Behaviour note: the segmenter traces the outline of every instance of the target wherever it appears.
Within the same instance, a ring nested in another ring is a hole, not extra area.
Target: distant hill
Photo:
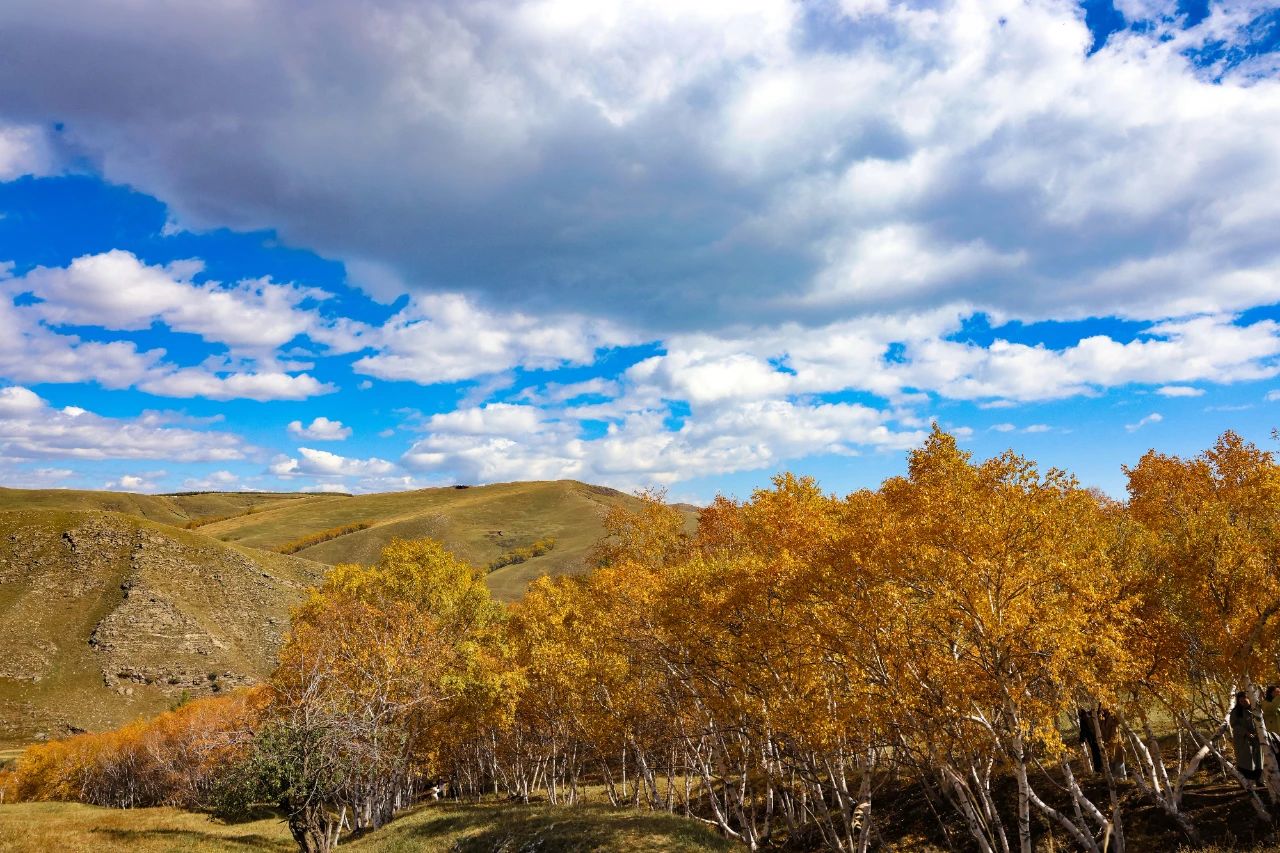
[[[107,509],[179,526],[230,516],[196,528],[200,533],[243,546],[271,551],[333,528],[362,524],[369,527],[295,551],[296,556],[330,565],[345,562],[372,562],[389,539],[429,536],[439,539],[461,557],[482,568],[538,540],[555,539],[555,548],[540,556],[494,570],[487,579],[496,596],[506,601],[520,597],[529,580],[543,574],[575,573],[586,569],[589,552],[604,534],[601,518],[611,506],[635,504],[637,498],[616,490],[569,480],[507,483],[472,487],[447,487],[357,496],[251,493],[210,493],[186,495],[139,495],[109,492],[0,489],[0,508]],[[693,527],[698,508],[680,504]]]
[[[161,710],[186,692],[195,696],[248,683],[269,674],[288,620],[288,610],[326,569],[311,561],[225,544],[202,534],[113,512],[38,509],[0,511],[0,744],[28,742],[42,736],[62,736],[79,729],[101,729]],[[137,496],[134,508],[154,512],[163,504]],[[83,501],[85,493],[71,493],[74,500]]]
[[[291,493],[198,493],[167,495],[138,494],[119,492],[54,489],[33,490],[0,488],[0,510],[25,509],[97,510],[118,512],[181,527],[186,523],[266,507],[281,502],[314,499],[314,495]]]
[[[602,519],[610,507],[636,504],[636,498],[615,490],[567,480],[440,488],[360,496],[248,493],[149,495],[89,491],[0,489],[0,746],[108,727],[163,709],[186,692],[192,696],[251,682],[270,673],[293,603],[335,563],[373,561],[391,538],[435,537],[471,564],[484,567],[508,561],[513,553],[553,538],[555,545],[543,554],[492,569],[486,579],[499,600],[515,600],[535,576],[587,571],[590,552],[604,534]],[[697,507],[681,506],[693,529]],[[327,533],[340,536],[308,545],[306,539]],[[294,556],[276,553],[288,545]]]
[[[348,497],[319,497],[304,501],[279,502],[254,513],[209,525],[201,531],[227,541],[259,548],[274,548],[324,530],[364,522],[372,526],[298,551],[296,555],[323,563],[372,562],[389,539],[430,536],[441,540],[457,555],[477,566],[486,566],[517,549],[526,548],[539,539],[553,538],[556,546],[544,555],[492,571],[488,577],[491,590],[504,601],[519,597],[530,580],[541,575],[584,572],[590,551],[604,535],[603,516],[611,506],[636,504],[637,498],[616,490],[568,480],[507,483],[472,487],[449,487]],[[690,520],[696,512],[687,509]]]

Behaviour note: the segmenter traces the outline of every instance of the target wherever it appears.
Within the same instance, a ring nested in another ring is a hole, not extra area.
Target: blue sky
[[[1119,496],[1123,466],[1150,448],[1190,455],[1228,427],[1271,449],[1280,396],[1280,7],[1275,3],[1055,2],[624,2],[240,3],[185,6],[16,0],[0,8],[7,49],[0,63],[0,484],[138,490],[255,489],[371,491],[563,476],[630,489],[659,485],[691,501],[748,492],[782,469],[810,474],[840,493],[902,471],[905,453],[936,420],[982,457],[1011,447]]]

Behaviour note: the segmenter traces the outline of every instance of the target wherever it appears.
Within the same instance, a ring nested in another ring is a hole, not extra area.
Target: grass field
[[[340,848],[367,853],[405,853],[409,851],[473,853],[484,851],[538,851],[542,853],[595,850],[621,853],[719,851],[736,849],[699,823],[663,813],[638,813],[599,806],[560,808],[546,806],[464,805],[437,802],[410,811],[377,832],[343,843]],[[111,810],[75,804],[35,803],[0,806],[0,853],[42,853],[55,850],[70,853],[135,853],[239,851],[289,851],[295,849],[283,822],[275,818],[230,825],[215,822],[202,815],[166,809]]]
[[[465,805],[443,802],[424,805],[405,813],[384,828],[363,837],[344,840],[339,849],[370,853],[569,853],[573,851],[614,851],[618,853],[724,851],[746,849],[722,838],[705,825],[674,815],[613,809],[603,805],[559,806],[494,804]],[[224,851],[286,853],[295,849],[283,821],[274,816],[236,824],[223,824],[200,814],[165,808],[120,810],[65,803],[0,804],[0,853],[127,853],[220,853]],[[940,853],[945,849],[918,837],[888,842],[883,849],[900,853]],[[1159,850],[1192,853],[1192,849],[1131,833],[1129,850],[1140,853]],[[1225,853],[1230,850],[1249,850],[1253,853],[1280,853],[1280,845],[1240,846],[1217,844],[1195,849],[1194,853]],[[1037,852],[1072,850],[1062,839],[1050,841],[1037,833]]]
[[[112,511],[178,526],[193,520],[211,516],[235,514],[284,502],[313,500],[315,496],[285,493],[204,493],[188,495],[156,495],[56,489],[33,490],[0,488],[0,510],[33,510],[40,509]]]
[[[480,567],[516,548],[527,547],[539,538],[554,537],[557,545],[551,553],[492,572],[488,579],[491,589],[504,601],[518,597],[529,580],[539,575],[583,571],[586,556],[604,533],[601,521],[609,507],[635,501],[623,493],[570,481],[495,484],[461,489],[451,487],[340,498],[325,497],[299,502],[279,504],[264,511],[212,524],[201,531],[228,541],[268,550],[314,533],[347,524],[370,523],[369,527],[297,552],[297,556],[329,564],[344,562],[372,563],[388,539],[430,537],[441,539],[458,555]]]
[[[544,574],[576,573],[586,569],[588,555],[603,534],[602,518],[611,506],[635,504],[635,497],[614,490],[573,481],[533,481],[461,488],[449,487],[357,496],[217,493],[154,496],[107,492],[0,489],[0,509],[109,510],[177,526],[222,515],[232,516],[197,528],[199,533],[242,546],[270,551],[318,532],[347,525],[366,524],[370,526],[298,551],[295,556],[328,565],[346,562],[372,563],[389,539],[430,537],[442,540],[453,552],[477,566],[485,566],[500,556],[548,537],[556,539],[555,549],[541,556],[496,570],[486,580],[497,598],[508,602],[519,597],[530,580]],[[696,507],[683,507],[692,530],[696,523]]]

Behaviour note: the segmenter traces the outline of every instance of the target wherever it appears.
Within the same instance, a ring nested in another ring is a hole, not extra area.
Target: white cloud
[[[56,334],[38,322],[38,318],[28,310],[15,307],[8,295],[4,271],[0,267],[0,375],[11,380],[33,384],[48,382],[77,382],[96,381],[108,388],[124,388],[158,370],[165,351],[153,350],[143,353],[131,342],[118,341],[103,343],[83,340],[77,336]]]
[[[192,333],[235,350],[270,352],[305,333],[340,353],[359,349],[363,327],[350,321],[325,321],[316,312],[299,308],[304,302],[327,298],[325,291],[261,279],[225,286],[215,281],[197,283],[192,279],[204,270],[199,260],[178,261],[166,266],[147,265],[130,252],[115,249],[101,254],[80,256],[63,268],[38,267],[8,283],[13,292],[29,291],[43,301],[28,309],[50,324],[88,325],[115,330],[142,330],[159,321],[175,331]]]
[[[158,491],[159,487],[152,478],[164,475],[164,472],[155,472],[144,475],[138,475],[126,474],[116,479],[103,484],[103,489],[119,491],[148,493]]]
[[[293,374],[279,367],[264,369],[229,369],[229,360],[210,359],[204,367],[180,367],[164,360],[166,353],[162,348],[142,352],[130,341],[98,342],[55,332],[47,323],[64,322],[110,329],[138,329],[150,324],[145,306],[153,287],[161,306],[167,297],[187,306],[189,294],[164,294],[164,288],[190,289],[195,286],[173,281],[162,268],[144,266],[127,253],[113,252],[79,259],[67,268],[38,268],[20,278],[6,277],[6,270],[0,267],[0,377],[27,384],[93,382],[112,389],[135,387],[152,394],[176,397],[204,397],[220,400],[243,398],[262,400],[301,399],[337,390],[305,373]],[[231,313],[225,318],[229,325],[266,323],[256,310],[242,316]],[[50,301],[15,304],[12,297],[33,290]],[[351,322],[341,318],[330,324],[337,329]],[[253,366],[254,359],[241,362]]]
[[[1024,401],[1059,399],[1127,385],[1199,381],[1226,383],[1264,379],[1280,373],[1280,324],[1267,320],[1241,326],[1229,317],[1209,316],[1154,324],[1130,342],[1094,334],[1059,350],[996,339],[988,347],[949,338],[960,326],[959,318],[945,311],[924,315],[881,316],[811,328],[795,326],[757,328],[733,338],[702,335],[676,337],[667,342],[667,354],[642,361],[627,372],[627,379],[637,387],[653,389],[651,395],[707,404],[854,389],[897,400],[921,390],[949,399],[981,401],[985,407],[1001,407]]]
[[[895,4],[873,0],[824,7],[831,29],[815,29],[811,7],[784,0],[699,4],[517,0],[507,4],[381,2],[356,8],[328,0],[287,8],[255,0],[157,14],[156,0],[69,12],[58,0],[0,3],[0,24],[23,80],[0,79],[0,114],[21,122],[0,133],[0,175],[55,169],[64,144],[112,180],[158,194],[181,225],[274,228],[284,241],[345,261],[351,279],[389,305],[406,290],[411,298],[381,327],[333,315],[319,290],[269,279],[209,282],[198,261],[154,266],[123,250],[82,257],[61,268],[38,268],[0,285],[8,296],[31,290],[43,303],[0,302],[0,376],[26,384],[86,381],[178,397],[298,400],[338,390],[296,359],[362,352],[352,369],[373,378],[429,384],[471,381],[455,410],[429,417],[403,463],[436,476],[476,480],[570,475],[627,485],[770,465],[801,455],[899,446],[922,427],[932,400],[959,400],[994,409],[1139,385],[1164,398],[1202,395],[1204,385],[1265,380],[1280,374],[1280,323],[1239,319],[1245,308],[1280,302],[1280,148],[1259,141],[1280,137],[1280,82],[1268,62],[1198,68],[1187,55],[1211,43],[1236,54],[1258,5],[1226,4],[1191,31],[1166,18],[1167,3],[1127,0],[1121,8],[1137,24],[1094,52],[1078,5],[1048,0]],[[393,463],[303,449],[274,463],[277,476],[325,478],[331,487],[416,483]],[[61,323],[137,332],[158,324],[232,350],[194,367],[129,342],[58,333]],[[1041,345],[1001,330],[1006,320],[1084,320],[1104,316],[1138,320],[1137,336],[1083,334],[1069,344]],[[595,364],[608,375],[569,385],[528,378],[529,390],[503,395],[522,371]],[[640,342],[657,353],[617,375],[599,351]],[[320,419],[290,423],[290,433],[317,442],[346,427]],[[981,311],[997,336],[975,342],[966,321]]]
[[[1258,142],[1280,133],[1275,55],[1200,68],[1187,55],[1211,46],[1224,58],[1247,54],[1249,20],[1268,8],[1260,3],[1217,4],[1205,24],[1184,30],[1160,3],[1126,1],[1132,26],[1090,54],[1091,35],[1077,4],[1054,0],[908,3],[799,4],[785,0],[691,4],[556,0],[412,4],[380,0],[357,8],[334,0],[285,7],[258,0],[201,6],[165,16],[157,0],[72,11],[63,0],[13,0],[0,8],[15,74],[0,82],[0,113],[20,116],[25,129],[65,121],[65,144],[88,152],[109,178],[162,196],[183,224],[278,228],[285,241],[346,260],[353,278],[388,301],[404,289],[458,288],[515,314],[607,315],[666,337],[696,317],[713,329],[778,320],[850,319],[871,304],[889,312],[949,301],[1029,319],[1116,315],[1151,320],[1197,312],[1233,311],[1277,300],[1280,150]],[[415,366],[418,345],[379,369],[398,376],[457,372],[437,351]],[[129,93],[164,92],[143,102]]]
[[[466,482],[492,482],[504,480],[573,478],[628,487],[675,482],[701,475],[766,467],[815,453],[854,454],[864,447],[902,449],[923,437],[920,431],[897,432],[887,427],[883,413],[857,404],[806,404],[769,400],[718,410],[703,418],[689,418],[679,429],[669,430],[663,410],[633,411],[610,426],[604,437],[581,439],[574,421],[561,420],[536,407],[498,404],[431,417],[425,425],[427,435],[407,451],[402,461],[414,470],[450,475]]]
[[[622,392],[619,382],[601,377],[566,384],[556,383],[548,383],[537,392],[528,394],[530,400],[541,400],[552,403],[564,403],[584,397],[597,397],[614,398]]]
[[[222,432],[171,427],[158,427],[136,419],[104,417],[77,407],[54,408],[32,391],[19,385],[0,388],[0,459],[164,459],[178,461],[220,461],[243,459],[249,449],[234,435]]]
[[[50,488],[68,488],[66,481],[74,476],[75,472],[70,469],[43,467],[34,468],[16,467],[0,464],[0,484],[12,488],[31,488],[35,489]]]
[[[345,457],[326,451],[304,447],[299,447],[297,457],[280,457],[272,463],[269,470],[274,475],[284,477],[306,476],[323,477],[360,477],[381,476],[390,474],[397,469],[393,463],[375,457],[366,459]]]
[[[47,175],[56,172],[55,157],[44,129],[37,126],[27,125],[0,125],[0,182],[13,180],[24,175]]]
[[[1269,402],[1280,400],[1280,390],[1272,390],[1267,392],[1265,396],[1265,400]]]
[[[990,430],[1003,433],[1021,432],[1027,434],[1032,434],[1043,433],[1051,431],[1052,427],[1046,424],[1033,424],[1020,429],[1013,424],[1005,422],[1006,423],[999,423],[989,427]]]
[[[228,470],[217,470],[203,477],[194,477],[185,479],[182,484],[183,490],[198,491],[227,491],[238,488],[241,483],[240,476]]]
[[[337,441],[347,439],[352,433],[352,429],[343,425],[341,421],[331,420],[322,416],[318,416],[308,425],[304,427],[301,421],[296,420],[289,423],[287,427],[289,433],[297,437],[328,441]]]
[[[349,488],[343,483],[319,483],[304,488],[302,491],[309,492],[344,494],[350,492]]]
[[[322,382],[305,373],[294,375],[281,372],[235,373],[222,374],[198,368],[184,368],[136,383],[139,390],[162,396],[185,398],[199,397],[213,400],[250,399],[262,401],[273,400],[300,400],[337,391],[336,385]]]
[[[1125,425],[1126,432],[1134,432],[1148,425],[1158,423],[1163,420],[1163,416],[1158,413],[1152,413],[1145,416],[1135,423]]]
[[[354,371],[383,379],[412,381],[424,385],[457,381],[497,373],[519,366],[529,369],[549,369],[565,364],[583,365],[593,363],[597,349],[628,342],[629,338],[610,323],[592,322],[580,317],[536,317],[514,311],[500,312],[483,309],[457,293],[417,297],[368,338],[377,351],[354,362]]]

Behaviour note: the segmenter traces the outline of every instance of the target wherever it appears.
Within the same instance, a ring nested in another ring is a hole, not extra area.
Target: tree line
[[[1237,691],[1253,697],[1252,732],[1268,737],[1258,703],[1280,660],[1280,470],[1272,456],[1229,432],[1194,459],[1149,452],[1127,470],[1128,500],[1118,502],[1010,452],[979,463],[937,428],[909,457],[907,474],[842,498],[824,493],[814,481],[785,474],[744,502],[720,498],[703,510],[692,535],[679,512],[651,494],[635,509],[611,509],[593,572],[536,580],[522,600],[505,608],[488,597],[482,575],[431,540],[391,543],[375,566],[339,566],[297,611],[274,677],[248,694],[204,700],[135,727],[30,748],[0,786],[13,799],[70,799],[124,806],[167,803],[232,815],[264,802],[281,807],[301,852],[327,853],[347,831],[384,825],[400,808],[439,792],[574,804],[591,785],[616,805],[682,812],[755,850],[783,836],[835,851],[865,851],[878,843],[876,797],[905,780],[947,834],[984,853],[1029,852],[1046,826],[1081,851],[1125,853],[1125,792],[1135,790],[1195,843],[1201,832],[1182,801],[1189,782],[1209,761],[1234,779],[1260,826],[1274,827],[1280,815],[1280,775],[1273,750],[1261,749],[1257,772],[1231,748],[1229,713]]]

